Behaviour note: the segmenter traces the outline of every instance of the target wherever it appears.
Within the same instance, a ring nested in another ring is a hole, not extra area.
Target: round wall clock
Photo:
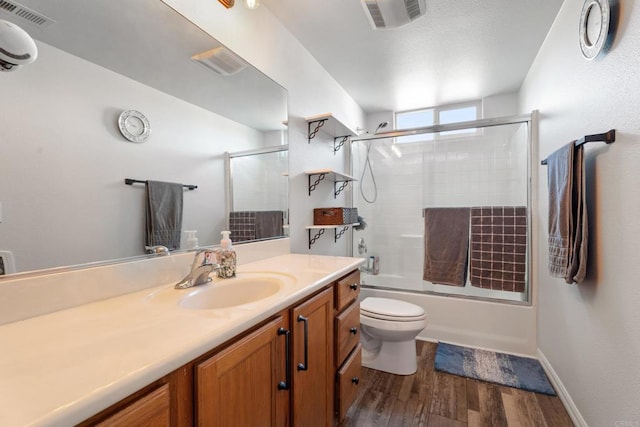
[[[128,110],[121,113],[118,119],[118,125],[121,133],[126,139],[132,142],[143,142],[147,140],[150,134],[150,125],[148,119],[141,113],[134,110]]]
[[[583,56],[587,59],[592,59],[598,56],[602,52],[612,35],[610,33],[610,7],[609,0],[585,0],[581,14],[579,32],[580,45]]]

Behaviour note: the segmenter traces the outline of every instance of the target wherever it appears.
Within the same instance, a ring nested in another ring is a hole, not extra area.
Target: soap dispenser
[[[222,237],[220,244],[220,249],[217,250],[216,254],[217,262],[220,266],[217,271],[218,278],[231,278],[236,276],[236,253],[232,246],[232,242],[229,236],[231,231],[221,231]]]

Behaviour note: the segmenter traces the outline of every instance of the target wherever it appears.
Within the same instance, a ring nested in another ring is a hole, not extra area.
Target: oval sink
[[[277,293],[281,288],[283,283],[280,279],[274,278],[235,278],[226,280],[213,284],[205,285],[195,288],[180,300],[179,305],[185,308],[192,309],[215,309],[226,308],[251,303],[271,296]]]

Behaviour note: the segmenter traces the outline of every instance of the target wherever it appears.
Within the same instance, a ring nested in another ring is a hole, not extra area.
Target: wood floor
[[[559,398],[515,389],[434,371],[434,360],[437,344],[427,342],[417,341],[418,361],[418,370],[415,375],[401,376],[363,368],[361,382],[362,386],[356,399],[340,426],[427,426],[431,427],[454,426],[484,426],[488,427],[507,426],[537,426],[560,427],[573,425]]]

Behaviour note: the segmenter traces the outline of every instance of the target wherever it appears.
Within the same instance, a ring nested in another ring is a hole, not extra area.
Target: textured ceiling
[[[427,0],[427,14],[410,24],[399,28],[373,31],[359,0],[262,0],[262,2],[356,101],[367,112],[402,110],[464,101],[518,90],[562,4],[562,0]]]

